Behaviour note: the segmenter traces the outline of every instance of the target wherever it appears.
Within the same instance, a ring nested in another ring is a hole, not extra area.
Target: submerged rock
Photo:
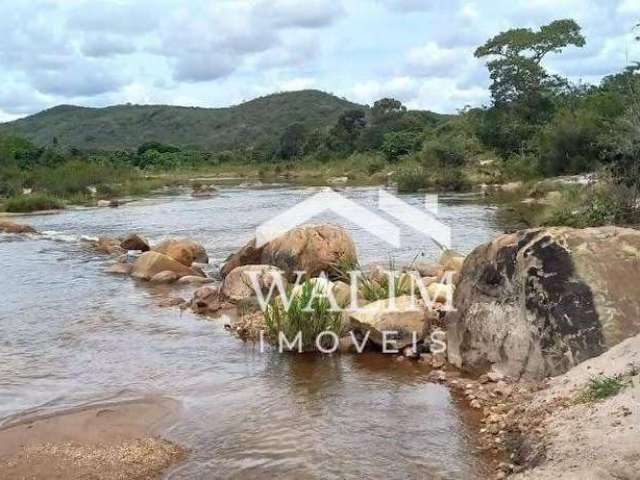
[[[29,225],[23,224],[7,221],[0,221],[0,232],[16,234],[37,233],[36,229],[35,229]]]
[[[478,248],[467,257],[454,297],[456,311],[446,314],[449,361],[457,366],[481,373],[493,369],[514,378],[540,378],[565,372],[574,365],[598,355],[623,340],[640,332],[640,230],[612,227],[575,229],[562,227],[526,230],[502,236]]]
[[[190,239],[169,239],[163,241],[153,248],[153,251],[159,252],[172,258],[185,266],[190,267],[194,262],[201,263],[208,263],[208,257],[206,251],[202,245]]]
[[[112,265],[105,270],[105,273],[118,274],[122,274],[126,275],[130,274],[133,267],[133,265],[128,263],[117,263],[113,265]]]
[[[290,280],[295,279],[295,271],[305,271],[308,277],[315,277],[322,272],[331,273],[340,262],[355,261],[357,257],[355,245],[344,228],[334,225],[325,224],[321,225],[307,225],[298,227],[291,230],[260,247],[256,247],[255,239],[251,241],[234,254],[228,258],[221,272],[223,276],[228,275],[231,271],[239,266],[253,264],[272,265],[282,269]]]
[[[170,257],[154,251],[144,252],[134,263],[131,272],[132,277],[140,279],[149,280],[157,274],[161,272],[168,271],[174,272],[180,277],[198,275],[195,271]]]
[[[112,255],[121,255],[127,252],[125,249],[121,247],[121,242],[118,238],[107,236],[99,236],[95,244],[96,249],[100,252]]]

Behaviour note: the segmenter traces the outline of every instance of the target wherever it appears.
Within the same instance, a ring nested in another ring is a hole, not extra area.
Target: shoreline
[[[0,429],[0,469],[5,479],[60,479],[89,477],[101,480],[156,478],[163,472],[186,458],[187,450],[161,436],[179,418],[180,404],[169,397],[147,397],[129,400],[90,404],[40,415],[19,416]]]

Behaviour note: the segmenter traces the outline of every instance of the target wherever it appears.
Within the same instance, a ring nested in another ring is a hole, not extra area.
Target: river
[[[318,191],[310,188],[222,188],[215,198],[194,200],[187,195],[161,196],[133,202],[119,208],[73,208],[57,214],[18,217],[14,220],[31,224],[46,234],[39,238],[0,235],[0,424],[28,412],[45,412],[107,399],[124,399],[147,395],[168,395],[182,402],[181,418],[166,436],[192,450],[187,461],[169,472],[166,478],[405,479],[454,479],[483,478],[487,473],[462,407],[444,386],[427,382],[428,371],[419,364],[377,354],[320,356],[261,353],[255,345],[240,341],[224,330],[223,322],[157,306],[170,288],[154,288],[103,272],[109,259],[82,244],[80,237],[141,231],[153,241],[169,236],[187,236],[204,244],[211,258],[212,268],[249,239],[257,225]],[[504,230],[494,208],[466,195],[440,196],[439,218],[453,228],[453,248],[465,253]],[[410,262],[418,253],[434,259],[439,249],[417,231],[402,229],[401,248],[395,248],[330,212],[316,219],[344,224],[355,240],[361,262],[382,261]],[[363,205],[375,207],[376,188],[346,188],[342,193]],[[424,207],[424,196],[410,195],[401,198],[417,207]],[[171,293],[188,297],[194,287],[184,287]]]

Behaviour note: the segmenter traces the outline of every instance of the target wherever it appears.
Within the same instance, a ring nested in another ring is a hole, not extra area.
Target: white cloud
[[[640,21],[640,0],[494,0],[348,0],[183,0],[4,0],[0,5],[0,118],[29,113],[60,103],[101,105],[128,101],[196,104],[210,106],[225,105],[277,90],[319,88],[367,104],[383,96],[394,96],[414,106],[452,112],[465,104],[486,102],[488,81],[485,65],[473,58],[473,49],[496,33],[518,26],[536,27],[558,18],[575,18],[582,27],[588,43],[583,49],[569,48],[561,54],[551,54],[545,63],[552,72],[594,82],[640,58],[640,43],[632,41],[632,27]]]

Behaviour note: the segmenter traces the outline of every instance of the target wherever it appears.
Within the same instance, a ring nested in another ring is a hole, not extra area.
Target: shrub
[[[394,177],[397,183],[397,189],[399,193],[414,193],[429,188],[430,184],[429,178],[426,173],[422,168],[417,168],[413,169],[407,169],[400,172]]]
[[[399,131],[397,132],[390,132],[385,134],[381,150],[385,155],[388,161],[395,162],[402,156],[407,155],[418,150],[420,143],[421,134],[413,131]]]
[[[458,169],[442,169],[440,176],[436,177],[435,184],[436,188],[441,191],[456,192],[461,192],[471,190],[471,184],[464,172]]]
[[[64,209],[64,203],[57,198],[47,195],[41,194],[39,195],[22,195],[8,198],[5,207],[7,212],[29,212],[45,210]]]
[[[383,162],[379,161],[373,161],[367,165],[367,174],[369,175],[373,175],[383,170],[385,166]]]
[[[294,295],[287,311],[281,300],[277,299],[270,304],[265,312],[265,321],[267,329],[267,333],[271,339],[277,342],[279,333],[282,332],[288,341],[292,342],[297,335],[301,333],[303,351],[312,351],[316,349],[316,338],[322,332],[329,331],[333,332],[340,337],[342,333],[342,315],[340,311],[335,312],[330,310],[331,306],[329,301],[326,297],[318,296],[318,293],[322,293],[322,285],[318,279],[308,280],[300,286],[298,292],[288,291],[287,295]],[[326,336],[323,340],[329,342],[322,347],[332,347],[330,336]]]
[[[574,174],[594,170],[598,164],[601,148],[598,144],[597,139],[602,129],[602,124],[598,117],[592,112],[582,110],[578,111],[561,110],[553,118],[540,132],[537,138],[537,142],[540,158],[540,165],[542,172],[546,175]]]

